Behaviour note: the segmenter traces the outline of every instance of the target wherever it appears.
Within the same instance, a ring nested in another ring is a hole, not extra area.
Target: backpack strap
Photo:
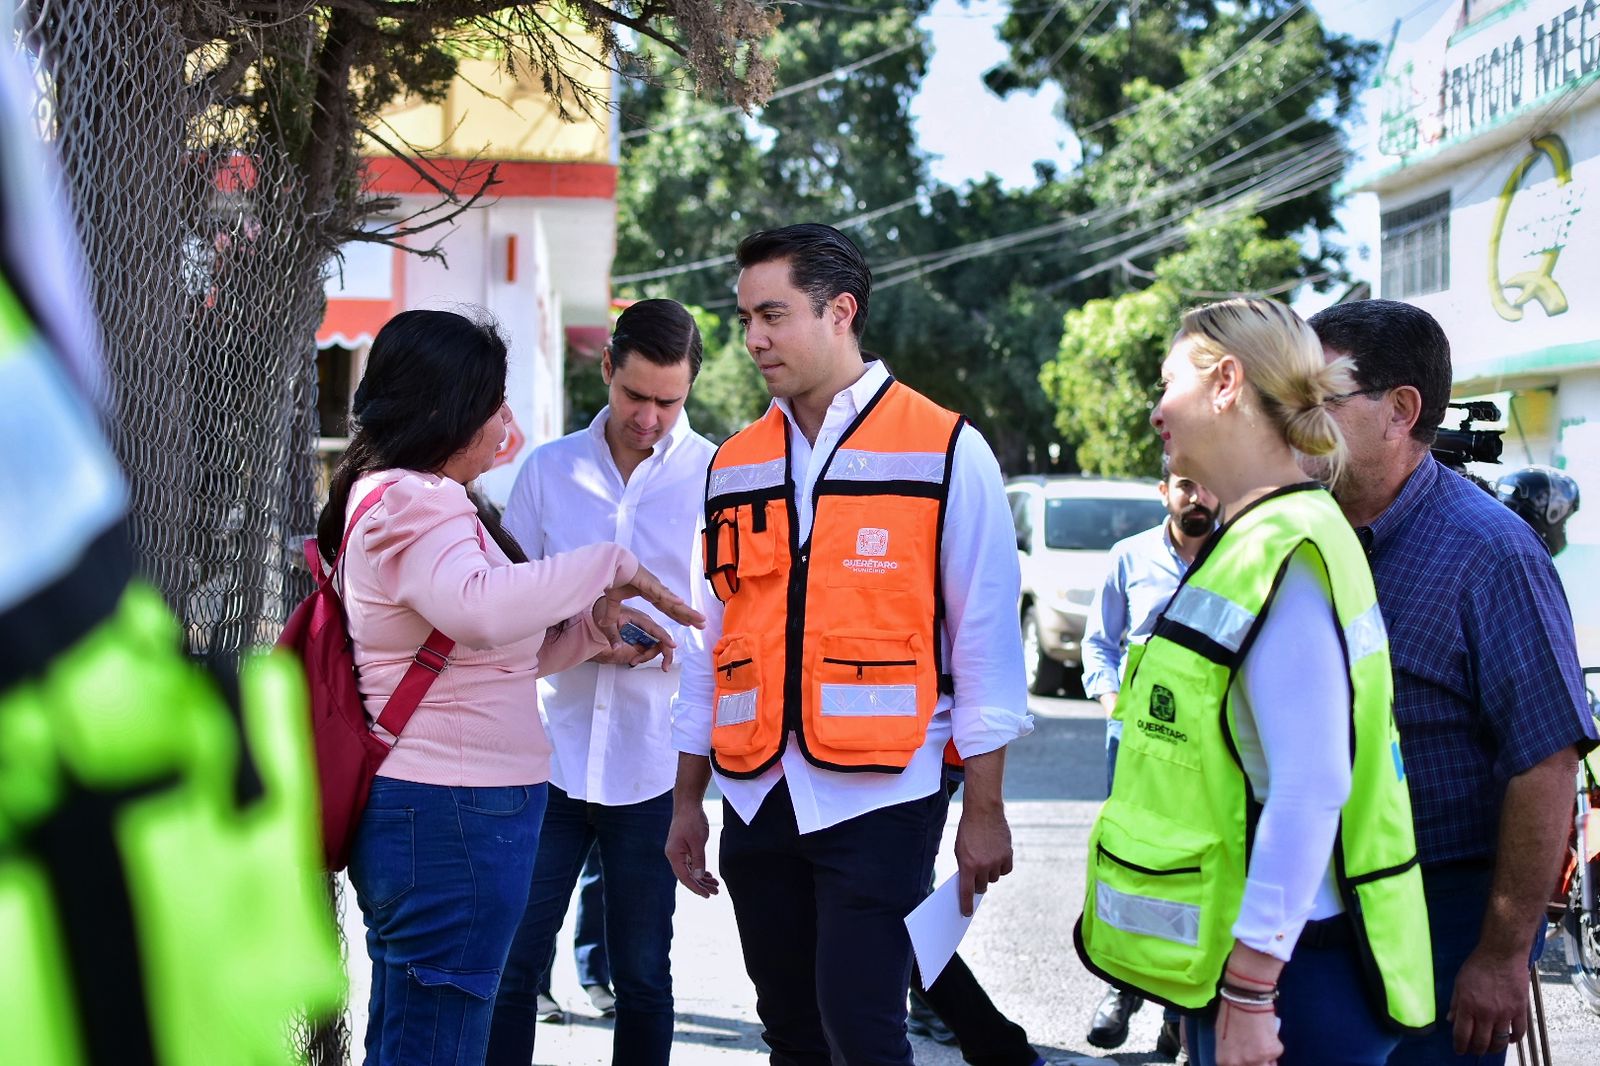
[[[456,642],[434,628],[425,641],[416,651],[410,665],[377,719],[377,724],[391,735],[398,737],[437,677],[448,664],[448,657]],[[360,502],[351,518],[326,579],[331,581],[333,572],[344,554],[356,524],[382,497],[387,488],[396,482],[380,483]],[[478,534],[480,548],[483,544],[481,525]]]

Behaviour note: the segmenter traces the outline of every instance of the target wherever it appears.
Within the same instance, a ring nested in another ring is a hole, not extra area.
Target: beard
[[[1208,535],[1212,531],[1215,521],[1215,515],[1204,508],[1194,507],[1183,512],[1177,519],[1179,529],[1186,537],[1200,537]]]

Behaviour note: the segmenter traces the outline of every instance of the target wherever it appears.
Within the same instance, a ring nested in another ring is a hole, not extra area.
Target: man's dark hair
[[[610,340],[611,365],[615,368],[621,368],[629,356],[637,354],[656,365],[671,366],[688,359],[691,383],[697,376],[702,362],[702,339],[695,320],[681,304],[669,299],[648,299],[635,302],[621,312]]]
[[[1383,390],[1408,385],[1419,390],[1422,407],[1411,434],[1414,440],[1431,447],[1450,400],[1452,373],[1449,342],[1437,321],[1427,311],[1403,302],[1373,299],[1334,305],[1310,317],[1309,323],[1327,349],[1350,355],[1355,361],[1355,378],[1359,390]]]
[[[736,252],[736,260],[741,269],[772,261],[785,260],[789,263],[792,283],[808,296],[814,315],[820,317],[830,300],[842,293],[850,293],[858,306],[851,327],[858,342],[863,335],[867,321],[872,281],[871,272],[859,248],[840,231],[824,224],[804,223],[751,234],[741,241]]]

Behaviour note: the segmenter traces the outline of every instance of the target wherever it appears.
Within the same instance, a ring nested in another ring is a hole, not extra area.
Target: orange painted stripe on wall
[[[488,195],[496,197],[541,197],[613,199],[616,193],[617,167],[609,164],[518,161],[473,160],[453,158],[434,158],[421,165],[447,186],[464,179],[469,190],[485,177],[491,165],[497,166],[497,182]],[[419,176],[406,161],[390,156],[370,156],[365,159],[365,186],[369,191],[398,195],[418,194],[437,195],[437,190]]]

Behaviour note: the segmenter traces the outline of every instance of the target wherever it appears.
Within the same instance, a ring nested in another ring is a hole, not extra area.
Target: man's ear
[[[1409,385],[1403,385],[1390,390],[1387,397],[1390,404],[1389,416],[1385,429],[1385,439],[1405,439],[1410,437],[1415,426],[1420,419],[1422,402],[1419,390]]]
[[[602,355],[600,363],[603,382],[609,387],[612,377],[614,371],[611,356],[611,349],[607,345],[602,351]]]
[[[859,306],[854,296],[847,292],[841,292],[830,301],[828,312],[830,316],[830,323],[835,333],[850,332],[855,316],[859,311]]]

